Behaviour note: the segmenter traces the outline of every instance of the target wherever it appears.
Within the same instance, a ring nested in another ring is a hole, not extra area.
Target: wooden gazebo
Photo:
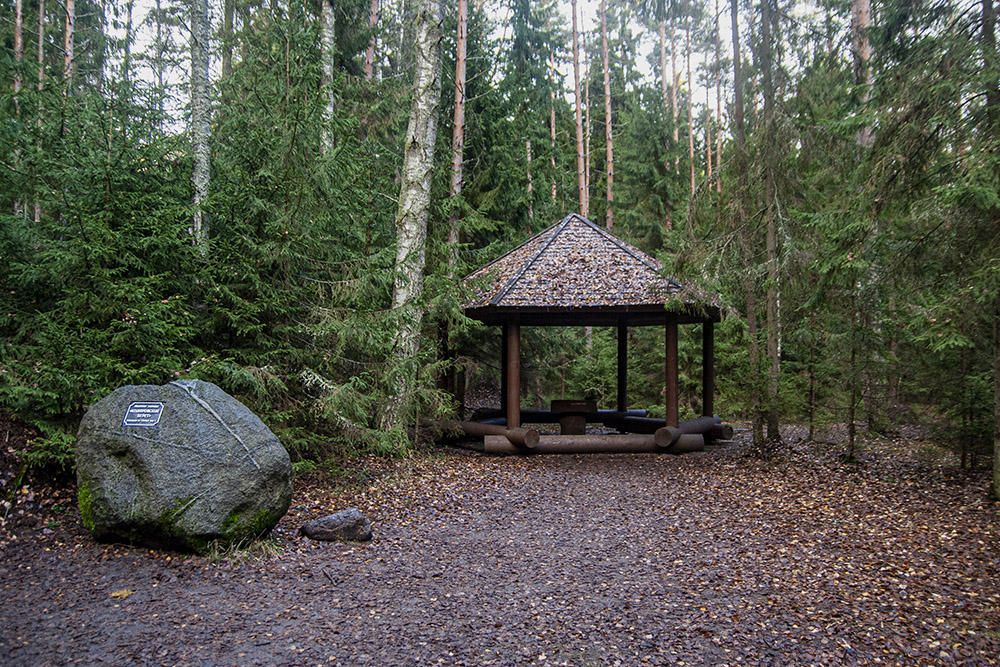
[[[678,427],[678,325],[702,323],[703,339],[702,407],[704,416],[713,416],[714,372],[714,323],[719,321],[719,307],[696,288],[663,275],[660,262],[604,230],[575,212],[465,278],[464,285],[473,296],[463,307],[467,316],[502,328],[502,408],[508,429],[521,426],[520,395],[520,331],[522,326],[617,326],[618,332],[617,412],[627,410],[627,329],[631,326],[663,326],[665,330],[666,361],[665,366],[666,426]]]

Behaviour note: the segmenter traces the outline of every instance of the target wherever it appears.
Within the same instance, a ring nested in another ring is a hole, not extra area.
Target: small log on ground
[[[538,430],[521,427],[507,430],[506,426],[467,421],[449,421],[443,423],[442,427],[445,432],[462,430],[466,435],[476,437],[499,436],[504,438],[517,447],[532,449],[538,444],[540,436]]]
[[[714,440],[732,440],[734,435],[733,427],[729,424],[722,423],[718,423],[714,425],[709,433],[710,438]]]
[[[705,439],[703,435],[699,434],[682,434],[677,441],[670,447],[666,451],[671,454],[681,454],[695,452],[704,451],[705,447]]]
[[[626,416],[608,424],[618,427],[622,430],[635,433],[656,433],[658,429],[663,428],[666,424],[665,419],[649,418],[643,418]],[[708,434],[716,423],[715,417],[700,417],[692,420],[681,421],[677,428],[684,434]]]
[[[529,451],[540,454],[575,453],[649,453],[665,451],[656,445],[654,437],[650,435],[579,435],[577,436],[541,436],[538,445]],[[484,438],[484,452],[488,454],[505,454],[526,453],[524,449],[519,449],[512,445],[504,438],[494,435],[489,435]]]
[[[679,428],[671,426],[665,426],[658,429],[657,430],[654,435],[654,440],[657,446],[664,448],[668,448],[678,441],[682,434]]]

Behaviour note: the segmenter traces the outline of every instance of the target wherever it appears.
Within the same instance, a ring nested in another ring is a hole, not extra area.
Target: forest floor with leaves
[[[903,438],[869,443],[853,465],[842,462],[840,446],[805,442],[801,428],[788,427],[793,451],[779,462],[763,463],[743,455],[746,437],[690,455],[582,455],[490,457],[455,449],[437,449],[405,459],[360,458],[342,476],[314,475],[298,479],[292,508],[269,540],[249,554],[225,553],[210,559],[122,545],[98,545],[80,525],[72,486],[21,486],[11,507],[0,508],[0,663],[5,665],[82,664],[203,665],[618,665],[999,664],[1000,648],[1000,505],[987,502],[987,471],[965,472],[930,444]],[[358,507],[372,519],[376,539],[367,544],[318,543],[297,536],[301,523],[349,506]]]

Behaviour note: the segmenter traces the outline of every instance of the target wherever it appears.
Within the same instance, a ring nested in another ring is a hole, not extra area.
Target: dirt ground
[[[891,440],[865,448],[857,464],[843,464],[835,447],[800,443],[784,461],[765,464],[743,456],[739,442],[688,455],[573,455],[496,458],[448,448],[401,460],[360,459],[347,487],[339,480],[313,476],[299,481],[292,509],[258,557],[201,558],[122,545],[97,545],[81,527],[72,489],[18,489],[0,534],[0,664],[227,665],[616,665],[999,664],[1000,649],[1000,506],[986,501],[986,472],[962,473],[930,446]],[[301,523],[348,506],[358,507],[374,521],[375,540],[365,545],[315,543],[296,535]]]

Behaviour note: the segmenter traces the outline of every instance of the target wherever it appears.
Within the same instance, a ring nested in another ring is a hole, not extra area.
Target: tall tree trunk
[[[63,72],[63,94],[64,98],[68,96],[72,82],[74,70],[75,18],[75,0],[66,0],[65,5],[65,13],[64,57]]]
[[[369,27],[373,32],[366,50],[364,65],[366,80],[372,80],[374,73],[374,60],[377,41],[374,31],[378,24],[380,11],[380,5],[379,0],[371,0],[369,19]]]
[[[125,33],[123,47],[123,57],[122,68],[123,78],[125,82],[131,82],[131,47],[134,40],[133,27],[133,22],[134,0],[129,0],[126,4],[126,20]]]
[[[696,187],[696,175],[694,153],[694,140],[695,126],[693,116],[693,106],[694,84],[692,76],[691,59],[691,49],[690,4],[686,4],[687,14],[685,18],[685,57],[686,61],[688,93],[687,100],[688,130],[689,158],[690,186],[690,196],[694,198]],[[693,233],[692,227],[689,220],[688,226],[689,236]]]
[[[706,87],[706,117],[705,121],[706,159],[706,180],[710,185],[713,175],[713,151],[711,131],[711,119],[712,117],[710,105],[710,88]],[[711,189],[711,184],[708,188]]]
[[[994,446],[992,472],[991,496],[1000,501],[1000,290],[993,298],[993,375],[994,397]],[[996,11],[992,0],[982,0],[982,37],[985,60],[994,68],[998,60],[996,37]],[[986,93],[987,111],[987,130],[995,137],[1000,131],[1000,86],[995,76],[988,80]],[[1000,239],[1000,213],[995,206],[991,212],[994,223],[994,239]],[[1000,177],[1000,166],[994,166],[994,178]]]
[[[774,116],[775,94],[773,76],[774,64],[772,0],[761,0],[762,77],[764,100],[764,129],[763,152],[766,237],[767,268],[768,282],[766,292],[768,375],[767,438],[774,443],[780,441],[778,392],[780,374],[778,292],[779,269],[776,225],[775,145]]]
[[[554,49],[550,48],[550,68],[549,72],[550,94],[550,154],[552,174],[551,187],[552,204],[557,205],[558,196],[557,183],[556,144],[557,140],[556,125],[556,80],[555,75],[556,69]]]
[[[18,96],[22,88],[23,82],[22,78],[24,45],[23,38],[23,23],[22,0],[15,0],[14,50],[13,99],[16,117],[20,117],[20,105]],[[22,216],[25,204],[19,199],[15,199],[13,210],[14,216]],[[15,149],[14,156],[15,170],[20,166],[20,149]]]
[[[749,183],[746,153],[742,66],[739,39],[738,16],[738,0],[730,0],[731,30],[733,41],[734,108],[733,114],[735,153],[735,165],[737,173],[737,191],[734,198],[733,211],[734,225],[739,231],[744,264],[749,270],[754,261],[748,222],[746,217]],[[748,270],[744,272],[745,301],[748,332],[748,352],[750,364],[753,435],[754,443],[759,446],[763,443],[763,422],[759,388],[760,360],[757,326],[755,285],[752,271]]]
[[[716,66],[716,99],[717,103],[716,114],[716,189],[718,193],[722,192],[721,166],[722,162],[722,68],[720,31],[719,23],[720,19],[719,0],[715,0],[715,44]]]
[[[202,208],[208,197],[210,174],[210,101],[209,78],[209,37],[210,31],[207,0],[192,0],[191,9],[191,120],[193,169],[192,167],[193,201],[194,211],[192,225],[193,243],[200,247],[202,254],[207,254],[208,222]]]
[[[606,228],[610,231],[613,227],[613,182],[614,174],[612,118],[608,44],[607,32],[606,5],[605,0],[601,0],[600,10],[601,16],[603,75],[605,106],[606,152],[607,209],[606,214]]]
[[[335,17],[333,0],[321,0],[321,53],[323,74],[322,81],[325,97],[325,101],[321,142],[321,152],[325,153],[333,148],[332,122],[335,110],[336,96],[333,87],[333,82],[335,70]]]
[[[463,186],[464,164],[464,127],[466,96],[466,75],[468,28],[468,0],[458,0],[456,27],[456,51],[455,90],[452,139],[451,146],[451,173],[449,195],[454,200],[461,194]],[[450,339],[450,325],[443,321],[439,326],[441,339],[439,347],[443,352],[442,356],[448,365],[443,380],[445,390],[450,392],[458,401],[461,409],[464,404],[464,379],[463,370],[454,366]],[[459,258],[458,253],[460,238],[459,222],[461,217],[456,203],[449,218],[448,235],[448,273],[449,281],[455,281]]]
[[[591,189],[591,184],[592,180],[591,175],[591,121],[590,114],[591,108],[589,96],[590,91],[589,78],[590,71],[589,60],[589,53],[585,31],[583,34],[583,48],[585,56],[584,93],[583,101],[584,109],[584,154],[585,158],[584,163],[584,184],[587,201],[587,208],[589,213],[589,196]]]
[[[526,140],[526,160],[527,182],[527,192],[529,227],[529,235],[533,233],[533,221],[534,217],[533,198],[533,187],[531,167],[531,159],[532,157],[530,140]]]
[[[854,75],[854,83],[861,87],[861,103],[866,106],[871,97],[872,76],[870,64],[871,52],[869,33],[871,25],[871,11],[870,0],[852,0],[851,9],[851,29]],[[858,146],[863,149],[870,149],[874,142],[874,133],[872,128],[866,125],[859,130],[856,138]]]
[[[15,63],[13,77],[13,89],[15,109],[19,113],[19,104],[18,95],[22,87],[23,54],[24,50],[22,0],[15,0],[14,35],[14,57]]]
[[[463,185],[464,143],[464,122],[465,114],[468,7],[467,0],[458,0],[457,19],[455,89],[452,142],[451,147],[451,174],[449,194],[453,199],[461,193]],[[458,213],[450,215],[448,240],[449,248],[449,278],[454,279],[454,271],[457,264],[457,252],[459,240]]]
[[[40,94],[44,89],[45,76],[44,59],[45,29],[45,9],[44,0],[39,0],[38,9],[38,27],[37,60],[38,77],[37,82],[37,90]],[[38,134],[38,138],[36,141],[36,148],[39,154],[42,152],[42,142],[41,138],[43,122],[42,117],[41,105],[39,103],[36,113],[36,126]],[[34,214],[33,218],[35,223],[39,223],[42,216],[42,210],[40,202],[36,199],[34,205]]]
[[[155,52],[153,66],[155,70],[157,81],[157,92],[158,128],[162,133],[164,120],[163,120],[165,108],[164,103],[165,98],[164,89],[164,61],[163,57],[165,48],[163,41],[162,34],[163,17],[162,12],[161,0],[156,0],[155,5],[156,26],[155,30],[154,47]]]
[[[673,140],[675,151],[679,142],[678,109],[677,92],[679,85],[679,74],[677,69],[676,48],[676,18],[674,15],[674,6],[671,2],[670,19],[670,38],[671,60],[671,78],[673,85],[671,91],[671,101],[673,125]],[[674,171],[679,174],[679,156],[675,155],[674,164]]]
[[[381,418],[381,427],[386,430],[404,426],[406,413],[417,381],[416,360],[419,347],[422,313],[421,300],[425,259],[427,224],[430,206],[434,148],[437,131],[437,114],[441,89],[441,36],[442,8],[440,0],[418,0],[414,3],[415,27],[414,91],[405,143],[403,168],[396,222],[397,242],[394,284],[391,307],[397,313],[399,325],[394,346],[399,372]]]
[[[223,10],[222,57],[222,78],[227,81],[232,78],[233,70],[232,57],[233,53],[234,33],[234,13],[236,0],[224,0]]]
[[[668,82],[667,67],[666,38],[666,16],[665,11],[661,13],[659,23],[661,86],[664,110],[665,117],[669,110],[669,91],[670,87]],[[670,214],[669,202],[664,200],[664,208],[663,231],[668,233],[672,228],[672,220]],[[672,168],[669,157],[671,149],[670,141],[668,139],[665,149],[666,170],[669,174]]]
[[[572,18],[572,41],[574,76],[575,94],[575,118],[576,126],[578,193],[580,212],[584,217],[588,216],[588,207],[585,172],[581,85],[580,84],[577,6],[576,0],[572,0],[571,4]]]

